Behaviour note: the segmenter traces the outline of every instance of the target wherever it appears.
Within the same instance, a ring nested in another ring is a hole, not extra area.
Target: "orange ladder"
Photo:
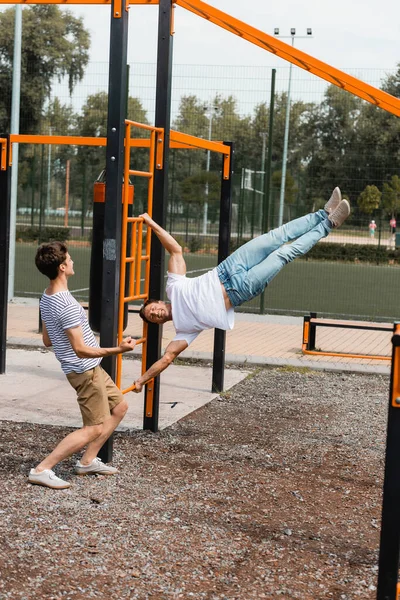
[[[119,294],[118,327],[118,344],[122,342],[123,334],[124,310],[126,303],[136,300],[147,300],[149,292],[151,239],[151,229],[147,228],[145,235],[144,254],[143,250],[143,219],[139,217],[128,217],[129,191],[129,185],[123,185],[123,194],[121,252],[121,264]],[[153,199],[154,175],[155,170],[164,168],[162,161],[164,138],[164,129],[127,120],[125,124],[126,132],[125,137],[124,182],[128,182],[131,175],[148,179],[147,212],[152,217]],[[150,131],[149,150],[149,171],[139,171],[130,169],[130,152],[132,147],[139,146],[131,136],[132,127]],[[135,344],[142,344],[142,373],[146,372],[147,323],[143,323],[143,335]],[[116,385],[121,389],[122,373],[122,354],[118,354],[117,359]],[[130,225],[132,229],[131,242],[128,257],[127,250],[128,229]],[[126,296],[126,275],[127,265],[129,265],[129,289]],[[129,387],[121,391],[127,393],[135,388],[134,383]],[[145,262],[145,271],[143,283],[141,279],[142,266]],[[151,402],[152,395],[147,394],[146,402]]]

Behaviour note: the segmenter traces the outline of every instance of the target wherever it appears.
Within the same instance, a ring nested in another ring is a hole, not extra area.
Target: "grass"
[[[331,316],[354,318],[366,320],[384,320],[389,321],[400,320],[400,306],[398,296],[400,285],[400,267],[392,266],[345,263],[332,263],[320,261],[296,261],[286,266],[268,287],[265,294],[265,313],[304,315],[311,311]],[[48,283],[46,278],[37,271],[34,265],[34,256],[36,248],[35,244],[16,244],[15,296],[39,297]],[[70,282],[70,288],[80,300],[87,300],[88,296],[90,261],[90,248],[71,244],[70,249],[75,265],[76,274]],[[199,275],[217,265],[216,257],[190,254],[185,257],[189,274],[193,276]],[[259,298],[241,307],[250,312],[259,312]]]

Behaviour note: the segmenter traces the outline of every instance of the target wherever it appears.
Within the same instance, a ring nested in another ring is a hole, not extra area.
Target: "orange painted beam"
[[[172,143],[183,144],[185,146],[175,146],[178,147],[190,147],[209,150],[223,154],[230,154],[230,146],[227,146],[220,142],[211,141],[200,138],[172,130],[170,130],[170,139]]]
[[[175,0],[176,4],[240,37],[321,78],[395,115],[400,117],[400,99],[394,97],[389,94],[337,69],[285,43],[271,35],[265,33],[219,10],[200,0]]]

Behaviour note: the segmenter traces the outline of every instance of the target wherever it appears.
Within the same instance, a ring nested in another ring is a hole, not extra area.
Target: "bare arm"
[[[135,346],[136,342],[130,336],[124,339],[118,347],[108,348],[104,348],[92,347],[85,345],[81,326],[73,328],[67,329],[65,331],[74,351],[79,358],[94,358],[120,354],[132,350]]]
[[[51,347],[52,345],[52,343],[49,337],[44,321],[42,321],[42,336],[43,342],[46,347]]]
[[[154,232],[167,252],[170,254],[168,265],[168,271],[175,274],[186,275],[186,264],[182,252],[182,248],[178,242],[166,231],[159,225],[146,213],[139,216],[144,219],[144,221]]]
[[[142,389],[143,385],[147,383],[150,380],[157,376],[169,366],[182,351],[186,349],[189,346],[185,340],[176,340],[178,341],[173,341],[168,345],[162,358],[155,363],[140,377],[135,382],[135,387],[134,392],[139,393]]]

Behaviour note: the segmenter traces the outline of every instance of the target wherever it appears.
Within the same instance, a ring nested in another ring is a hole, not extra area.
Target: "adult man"
[[[147,322],[159,324],[172,320],[176,331],[175,339],[167,346],[164,356],[135,381],[135,391],[139,393],[145,383],[163,371],[197,336],[203,329],[216,328],[227,330],[232,329],[234,324],[234,308],[260,294],[286,263],[305,254],[322,238],[328,235],[333,227],[339,227],[350,214],[350,207],[347,200],[342,200],[340,190],[337,186],[323,209],[295,220],[256,238],[241,247],[214,269],[199,277],[186,279],[186,266],[182,254],[182,248],[172,237],[146,214],[142,215],[145,222],[154,232],[170,255],[168,266],[168,276],[166,292],[171,304],[155,300],[148,300],[141,309],[140,316]]]
[[[55,354],[70,384],[76,391],[83,422],[82,428],[67,435],[46,458],[30,471],[28,479],[30,483],[57,489],[70,488],[70,483],[58,478],[52,470],[56,464],[87,446],[82,458],[76,464],[75,470],[78,475],[95,474],[113,475],[119,470],[103,463],[97,456],[99,450],[126,414],[128,406],[121,392],[100,365],[102,357],[123,353],[133,349],[136,343],[129,337],[122,341],[118,347],[108,348],[100,348],[89,325],[83,308],[73,297],[68,290],[68,280],[74,273],[73,262],[64,243],[53,242],[39,246],[36,254],[35,263],[40,272],[49,278],[50,284],[41,297],[40,308],[43,325],[43,341],[46,347],[53,346]]]

